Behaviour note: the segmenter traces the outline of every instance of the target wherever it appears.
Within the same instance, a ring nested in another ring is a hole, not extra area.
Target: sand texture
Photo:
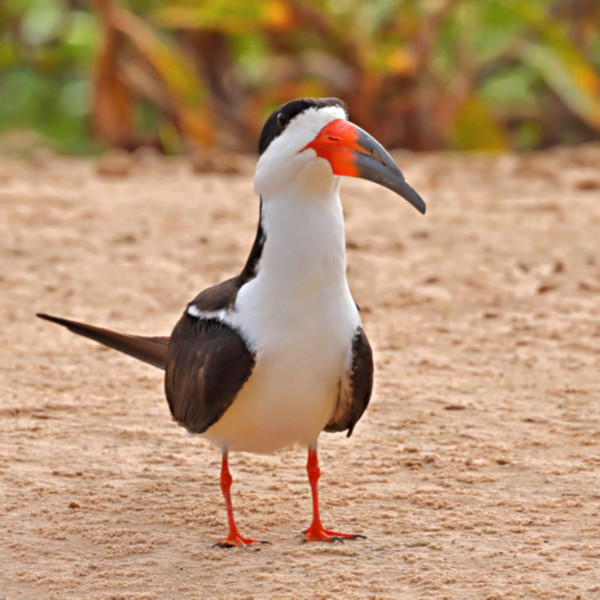
[[[376,357],[376,387],[371,405],[351,438],[323,433],[320,439],[322,512],[326,526],[364,533],[369,539],[332,545],[299,543],[311,516],[304,448],[269,457],[232,454],[233,498],[242,535],[271,540],[262,550],[210,548],[227,531],[219,483],[220,455],[202,439],[189,436],[172,422],[162,391],[162,372],[34,318],[38,310],[139,334],[167,335],[186,304],[202,288],[235,274],[244,262],[255,233],[258,205],[252,186],[253,158],[240,158],[234,175],[199,173],[184,159],[164,160],[147,153],[123,164],[42,156],[30,163],[0,160],[0,599],[394,598],[423,599],[600,599],[600,145],[525,155],[396,155],[408,179],[429,203],[425,218],[394,194],[367,182],[349,179],[342,186],[347,232],[349,280]]]

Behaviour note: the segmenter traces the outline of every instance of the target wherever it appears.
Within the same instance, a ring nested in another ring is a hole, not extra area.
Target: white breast
[[[314,442],[333,413],[338,399],[340,378],[350,366],[352,339],[361,320],[347,285],[343,217],[336,181],[330,195],[312,197],[303,190],[295,196],[289,188],[284,202],[271,199],[263,204],[262,221],[266,238],[257,276],[240,289],[234,308],[223,319],[241,333],[250,349],[256,352],[256,365],[252,375],[224,416],[203,435],[216,444],[235,450],[269,453],[296,443],[307,444]]]

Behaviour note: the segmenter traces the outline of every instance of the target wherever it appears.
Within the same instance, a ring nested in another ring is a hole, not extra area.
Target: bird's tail
[[[167,346],[169,341],[169,337],[146,337],[124,334],[90,325],[45,314],[37,313],[37,317],[63,326],[77,334],[88,338],[164,370],[166,365]]]

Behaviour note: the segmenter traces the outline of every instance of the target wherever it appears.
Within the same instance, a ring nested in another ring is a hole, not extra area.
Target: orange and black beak
[[[426,205],[420,196],[405,180],[404,176],[390,155],[381,144],[361,128],[343,119],[337,119],[325,126],[315,138],[303,149],[310,148],[315,150],[318,156],[327,160],[331,165],[333,174],[337,175],[363,178],[372,181],[390,189],[403,197],[420,212],[424,214],[426,210]]]

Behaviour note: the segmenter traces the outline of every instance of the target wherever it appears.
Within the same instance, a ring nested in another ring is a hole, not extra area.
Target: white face
[[[320,183],[334,185],[334,176],[327,160],[318,157],[316,153],[312,148],[302,151],[319,133],[323,128],[331,122],[338,119],[348,119],[344,109],[338,106],[329,106],[320,108],[309,108],[293,118],[282,133],[270,143],[259,159],[255,173],[254,184],[255,191],[266,201],[275,196],[287,187],[296,183],[299,178],[310,177],[316,186]]]

